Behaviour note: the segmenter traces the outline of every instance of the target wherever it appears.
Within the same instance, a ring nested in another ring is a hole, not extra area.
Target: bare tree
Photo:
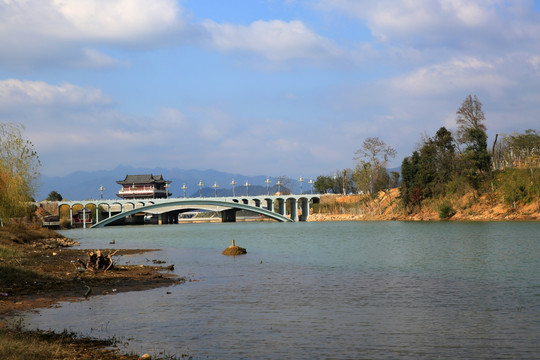
[[[477,129],[486,132],[486,127],[484,123],[485,119],[485,115],[482,109],[482,104],[476,95],[468,95],[463,102],[461,106],[456,112],[457,116],[456,122],[458,126],[457,134],[458,136],[458,140],[462,143],[467,143],[471,141],[470,136],[470,129]]]
[[[389,178],[386,172],[387,165],[390,159],[396,157],[396,152],[394,148],[388,145],[377,137],[370,137],[363,141],[362,147],[355,152],[355,160],[360,160],[354,175],[358,190],[366,192],[373,195],[380,190],[388,187],[388,182]]]
[[[457,117],[456,122],[458,126],[458,141],[466,146],[463,158],[463,171],[476,189],[479,184],[479,182],[484,175],[490,171],[491,167],[491,157],[487,150],[487,138],[486,127],[483,122],[485,121],[485,116],[482,110],[482,104],[476,96],[467,95],[461,106],[457,111]]]

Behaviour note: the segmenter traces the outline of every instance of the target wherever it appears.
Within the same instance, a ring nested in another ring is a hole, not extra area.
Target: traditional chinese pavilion
[[[117,195],[119,197],[125,199],[159,198],[166,198],[172,195],[168,190],[168,185],[172,182],[163,179],[162,175],[145,174],[143,175],[126,175],[125,179],[117,181],[118,184],[122,185],[122,188]]]

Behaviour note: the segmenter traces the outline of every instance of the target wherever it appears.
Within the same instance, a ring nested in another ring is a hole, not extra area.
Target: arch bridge
[[[184,198],[150,199],[125,199],[70,201],[58,201],[58,207],[69,206],[71,222],[73,226],[73,208],[78,205],[82,207],[83,226],[102,227],[116,223],[120,223],[141,214],[157,215],[159,224],[168,223],[178,223],[179,214],[199,210],[210,210],[218,212],[221,216],[221,222],[236,222],[236,212],[245,210],[268,217],[280,222],[286,222],[307,221],[313,203],[319,203],[320,199],[318,195],[305,195],[282,195],[260,196],[218,197]],[[96,209],[90,209],[87,205],[93,205]]]

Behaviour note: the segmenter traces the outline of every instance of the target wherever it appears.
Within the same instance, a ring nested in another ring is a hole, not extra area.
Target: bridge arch
[[[69,207],[71,221],[73,217],[74,208],[89,206],[93,210],[92,214],[100,212],[99,208],[103,207],[102,211],[96,215],[99,227],[117,220],[137,213],[144,212],[148,209],[162,209],[158,211],[167,215],[165,220],[168,221],[188,206],[195,209],[202,209],[219,208],[224,222],[236,221],[236,211],[242,209],[261,214],[280,221],[307,221],[312,203],[319,203],[320,199],[319,195],[308,194],[298,195],[285,195],[241,196],[236,197],[202,198],[133,199],[113,199],[65,201],[58,202],[59,211],[64,205]],[[171,207],[171,211],[163,211],[167,207]],[[108,210],[108,216],[104,213]]]
[[[220,200],[198,199],[180,199],[178,200],[174,200],[152,204],[137,208],[135,208],[116,214],[93,225],[92,227],[103,227],[120,219],[143,211],[153,210],[178,206],[191,205],[196,208],[200,206],[213,206],[222,207],[226,209],[233,209],[246,210],[267,216],[281,222],[289,222],[295,219],[290,219],[285,216],[268,210],[263,208],[253,206],[246,204]]]

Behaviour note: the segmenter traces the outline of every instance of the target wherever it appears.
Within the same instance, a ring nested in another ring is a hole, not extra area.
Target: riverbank
[[[160,260],[154,260],[152,264],[124,265],[116,265],[106,271],[102,269],[96,271],[84,269],[79,259],[85,263],[88,259],[88,250],[72,249],[76,243],[51,230],[18,226],[0,228],[0,339],[0,352],[5,358],[16,359],[31,359],[35,358],[60,359],[76,358],[81,359],[137,359],[138,355],[123,355],[105,348],[114,345],[109,341],[82,339],[73,334],[55,334],[44,332],[25,331],[13,323],[14,315],[22,311],[52,306],[62,301],[84,301],[88,296],[101,295],[113,295],[120,292],[137,291],[180,284],[185,282],[185,278],[180,278],[170,271],[170,264],[159,266],[155,265]],[[127,250],[101,249],[104,254],[115,254],[113,258],[149,252],[153,250]],[[55,353],[46,353],[44,349],[50,349]]]
[[[540,221],[540,201],[535,201],[528,203],[517,203],[509,205],[488,194],[476,196],[472,193],[450,199],[425,201],[422,207],[409,214],[404,212],[399,195],[399,189],[395,188],[385,192],[381,192],[376,198],[372,199],[365,195],[322,195],[320,203],[309,217],[309,221],[437,221],[441,220],[441,205],[446,203],[452,211],[454,215],[442,219],[452,221]]]

